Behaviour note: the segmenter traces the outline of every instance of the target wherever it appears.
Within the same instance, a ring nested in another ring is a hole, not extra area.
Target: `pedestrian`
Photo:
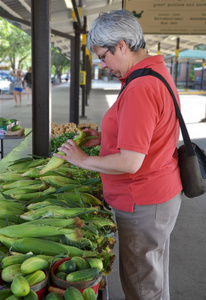
[[[179,139],[180,128],[172,98],[163,82],[152,76],[145,76],[134,79],[129,83],[106,113],[102,121],[102,133],[88,128],[84,130],[89,135],[96,136],[96,139],[90,139],[84,146],[101,145],[100,156],[89,156],[78,147],[73,140],[69,140],[59,148],[65,155],[53,154],[81,168],[100,172],[103,185],[103,198],[113,209],[118,227],[119,245],[119,264],[121,284],[127,300],[169,300],[169,250],[170,236],[177,220],[182,198],[182,188],[176,147]],[[118,77],[123,86],[129,75],[135,70],[149,68],[161,74],[170,84],[179,104],[180,102],[176,87],[161,55],[150,56],[145,49],[144,37],[138,20],[128,10],[118,10],[107,13],[101,13],[93,23],[87,38],[87,46],[89,51],[96,53],[100,60],[103,69],[107,69]]]
[[[14,76],[14,86],[13,90],[15,103],[15,107],[20,107],[22,102],[23,83],[22,80],[24,76],[24,73],[19,69],[17,69],[16,72],[11,72],[10,75]],[[19,97],[19,102],[18,100]]]
[[[29,67],[28,71],[25,75],[24,80],[24,84],[26,84],[27,98],[27,105],[31,105],[32,103],[32,99],[31,101],[32,97],[32,67]]]

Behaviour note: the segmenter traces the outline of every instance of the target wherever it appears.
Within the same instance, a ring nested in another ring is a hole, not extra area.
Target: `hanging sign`
[[[143,30],[143,34],[183,34],[206,35],[206,0],[124,0],[123,4],[123,8],[129,10],[138,20]]]

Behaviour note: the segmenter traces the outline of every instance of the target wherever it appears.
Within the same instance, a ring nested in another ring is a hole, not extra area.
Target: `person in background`
[[[88,135],[96,136],[96,139],[90,139],[84,146],[101,145],[100,156],[89,156],[79,148],[73,140],[69,140],[59,148],[65,155],[53,154],[57,157],[67,161],[81,168],[100,172],[103,185],[103,198],[113,209],[118,227],[119,245],[119,264],[121,282],[126,300],[170,300],[169,283],[169,253],[170,237],[176,222],[181,204],[182,194],[182,185],[178,163],[177,146],[180,130],[172,97],[163,82],[152,76],[144,76],[134,79],[129,83],[106,113],[102,121],[102,133],[88,128],[84,130]],[[141,27],[137,19],[128,10],[116,10],[109,13],[101,13],[93,23],[87,38],[87,47],[90,52],[95,52],[101,62],[101,66],[117,76],[123,85],[130,74],[135,70],[149,68],[159,73],[167,80],[180,104],[178,93],[174,81],[165,65],[162,55],[150,56],[145,50],[145,42]]]
[[[22,80],[24,76],[24,73],[19,69],[17,69],[16,72],[11,72],[10,75],[14,76],[14,86],[13,90],[15,102],[15,107],[21,106],[22,100],[23,84]],[[19,97],[19,102],[18,100]]]
[[[26,84],[27,98],[27,105],[31,105],[32,101],[31,99],[32,97],[32,67],[29,67],[28,71],[25,76],[24,79],[24,83]]]

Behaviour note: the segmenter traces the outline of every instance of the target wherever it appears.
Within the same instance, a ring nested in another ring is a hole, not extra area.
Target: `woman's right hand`
[[[84,145],[84,146],[89,147],[96,146],[101,144],[101,132],[98,132],[97,130],[89,128],[85,128],[83,131],[88,135],[86,136],[93,136],[97,138],[92,138],[87,141]]]

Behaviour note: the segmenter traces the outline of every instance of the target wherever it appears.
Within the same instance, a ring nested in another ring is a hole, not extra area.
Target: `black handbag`
[[[192,143],[190,138],[184,121],[177,102],[174,94],[170,86],[163,76],[157,72],[149,68],[142,69],[136,70],[130,74],[120,92],[121,93],[130,81],[138,77],[146,76],[151,75],[160,79],[166,86],[172,96],[176,111],[177,118],[178,118],[183,138],[184,143],[178,150],[178,154],[180,170],[180,174],[182,182],[184,194],[189,198],[193,198],[201,195],[205,193],[206,191],[206,153],[201,149],[194,143]]]

